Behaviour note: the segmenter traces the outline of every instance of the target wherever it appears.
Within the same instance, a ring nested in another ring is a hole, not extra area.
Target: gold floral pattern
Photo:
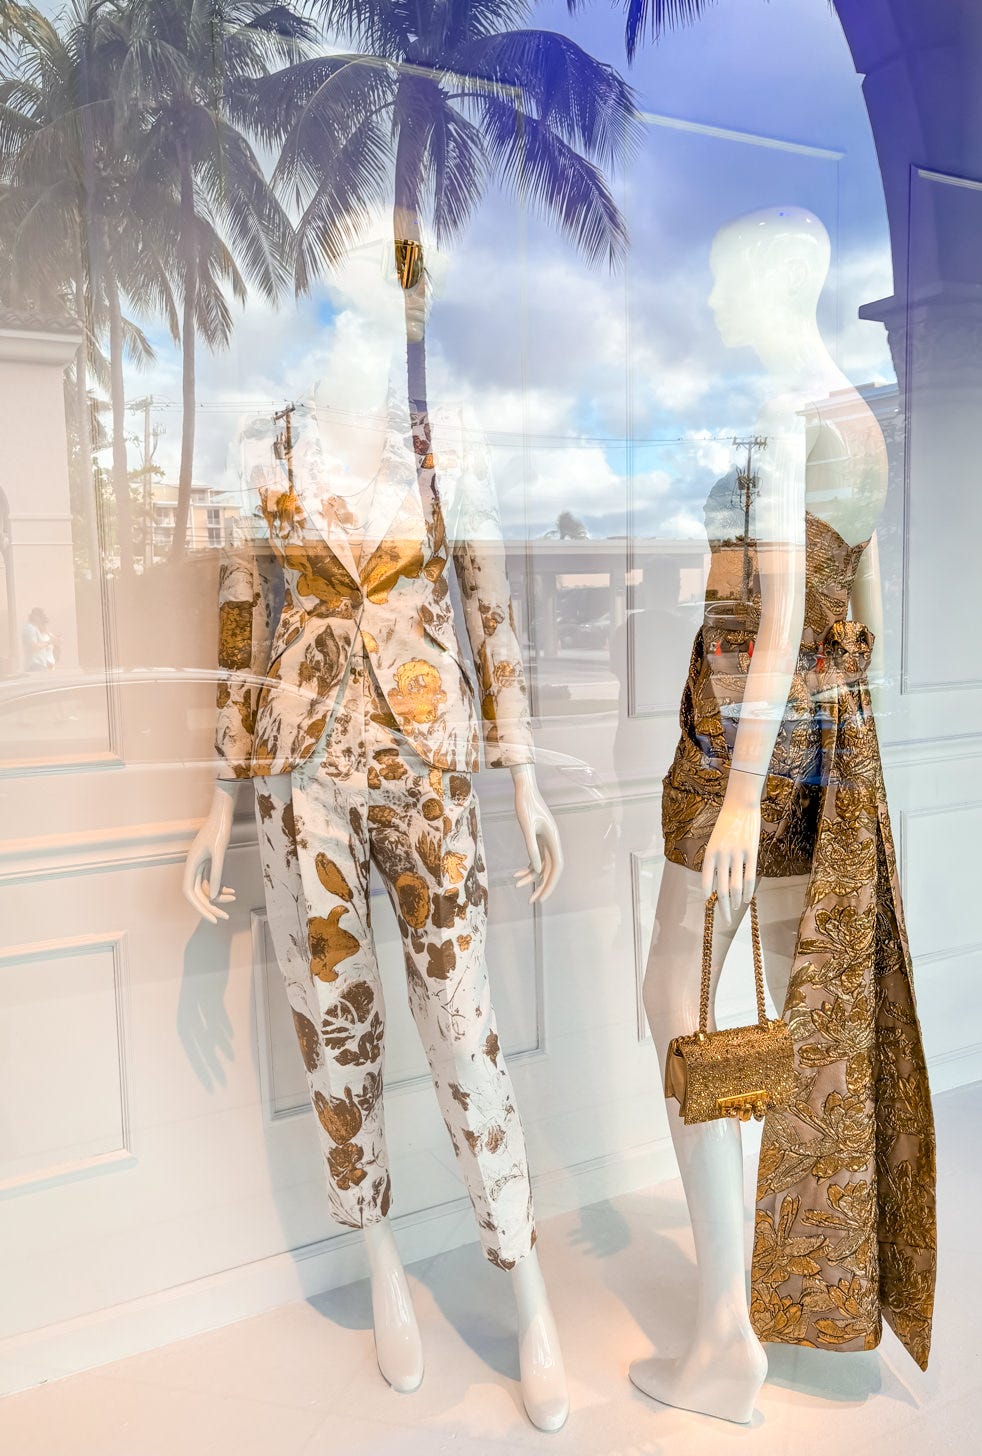
[[[330,1050],[339,1066],[362,1066],[377,1063],[381,1060],[383,1028],[381,1015],[376,1008],[376,992],[369,981],[356,981],[345,988],[325,1013],[322,1023],[323,1046]]]
[[[314,862],[315,872],[324,888],[331,894],[344,901],[350,902],[353,898],[353,890],[338,865],[323,852],[319,852],[315,855]]]
[[[326,1096],[319,1091],[315,1091],[313,1098],[314,1107],[322,1126],[334,1143],[341,1144],[356,1136],[363,1126],[363,1116],[360,1108],[357,1104],[350,1086],[346,1086],[342,1097]]]
[[[306,1015],[293,1009],[293,1017],[297,1038],[305,1068],[309,1074],[316,1071],[322,1059],[322,1050],[318,1030]]]
[[[328,916],[311,916],[307,923],[307,930],[311,969],[314,976],[323,981],[333,981],[338,979],[338,966],[344,961],[357,953],[360,943],[357,937],[339,923],[347,912],[345,906],[335,906]]]
[[[844,1350],[873,1349],[885,1318],[918,1364],[927,1367],[936,1273],[935,1150],[933,1119],[884,781],[866,677],[872,638],[866,627],[845,617],[856,569],[865,544],[849,547],[829,524],[807,515],[805,623],[798,667],[762,800],[761,872],[766,875],[809,874],[784,1012],[794,1043],[797,1091],[789,1106],[766,1116],[761,1146],[751,1287],[751,1318],[760,1339]],[[715,678],[705,630],[694,646],[681,712],[682,737],[664,785],[663,824],[668,859],[698,870],[723,797],[734,731],[721,707],[738,703],[744,677]]]
[[[219,666],[217,748],[223,777],[261,776],[291,771],[307,760],[328,724],[350,718],[347,669],[353,655],[367,653],[380,690],[382,714],[397,721],[406,743],[432,767],[471,773],[480,767],[480,720],[488,766],[509,766],[533,759],[526,683],[515,626],[488,450],[460,411],[439,422],[449,446],[433,454],[429,416],[412,416],[412,454],[402,434],[391,431],[382,463],[406,487],[382,539],[355,553],[342,544],[356,517],[331,488],[316,426],[301,415],[293,455],[293,484],[288,484],[286,462],[274,456],[272,430],[256,421],[242,433],[240,478],[259,503],[257,538],[224,549],[219,586]],[[465,626],[478,669],[481,690],[475,699],[455,625],[446,571],[452,555],[461,593]],[[438,489],[434,458],[444,462]]]
[[[224,669],[247,670],[251,661],[251,636],[253,605],[252,601],[223,601],[219,611],[219,666]]]
[[[328,1167],[338,1189],[344,1192],[358,1185],[367,1177],[367,1171],[363,1165],[364,1149],[358,1144],[348,1142],[331,1149],[328,1154]]]
[[[389,703],[393,711],[399,719],[410,724],[427,724],[435,722],[447,698],[439,671],[430,663],[420,659],[412,659],[396,668],[395,676],[395,692],[389,695]]]
[[[307,765],[295,772],[256,779],[256,813],[271,934],[286,985],[322,1140],[331,1210],[340,1223],[358,1227],[386,1215],[391,1199],[382,1096],[384,1008],[371,928],[369,874],[374,861],[393,903],[403,943],[410,1005],[428,1057],[442,1113],[477,1216],[487,1258],[509,1269],[526,1255],[535,1239],[525,1141],[492,1009],[486,964],[487,876],[477,803],[468,774],[429,766],[407,747],[381,695],[367,653],[351,663],[345,699],[350,715],[341,728],[326,728]]]
[[[430,910],[430,894],[426,883],[421,874],[414,871],[406,871],[395,879],[394,884],[396,900],[400,913],[410,928],[419,929],[426,925]]]

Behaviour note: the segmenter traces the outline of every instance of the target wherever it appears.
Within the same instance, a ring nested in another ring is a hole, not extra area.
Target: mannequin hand
[[[545,900],[553,891],[563,870],[564,863],[558,827],[538,788],[531,764],[515,766],[512,771],[515,786],[515,801],[516,813],[529,856],[529,865],[515,872],[516,886],[523,887],[539,880],[529,898],[530,903]]]
[[[235,900],[234,890],[222,887],[222,875],[225,855],[230,837],[235,801],[235,784],[227,787],[220,783],[216,787],[209,814],[193,842],[186,861],[182,883],[182,892],[185,898],[202,918],[213,924],[229,918],[227,911],[220,907]]]
[[[753,896],[757,875],[757,861],[761,824],[761,794],[764,783],[763,776],[731,769],[722,807],[707,846],[702,869],[701,883],[704,896],[708,899],[715,887],[723,916],[729,924],[741,903],[748,903]]]

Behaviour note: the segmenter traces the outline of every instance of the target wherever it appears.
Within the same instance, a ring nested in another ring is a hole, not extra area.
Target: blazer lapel
[[[294,475],[298,494],[303,504],[308,532],[316,533],[339,560],[354,583],[358,583],[358,569],[351,546],[350,536],[330,506],[331,484],[330,473],[314,419],[308,422],[308,428],[294,447]]]
[[[300,401],[304,415],[294,448],[294,473],[297,492],[302,500],[309,529],[317,532],[357,584],[363,581],[396,522],[399,536],[427,538],[430,522],[425,495],[432,488],[433,464],[421,458],[407,403],[390,384],[387,400],[387,423],[373,510],[356,559],[350,532],[345,529],[330,501],[332,497],[343,503],[344,493],[332,490],[332,463],[325,453],[312,392]]]
[[[389,430],[376,484],[376,495],[366,531],[362,540],[358,569],[363,573],[368,562],[387,538],[394,523],[398,522],[400,534],[404,536],[409,528],[409,505],[415,501],[417,481],[411,436],[407,425],[405,430],[399,432],[393,421]],[[421,521],[413,513],[412,526],[414,534],[419,532]]]

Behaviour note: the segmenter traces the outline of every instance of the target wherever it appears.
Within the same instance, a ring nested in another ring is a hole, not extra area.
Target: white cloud
[[[635,529],[678,534],[702,527],[702,502],[715,480],[733,467],[732,438],[751,434],[766,388],[753,353],[723,349],[706,302],[708,249],[719,211],[748,182],[746,207],[768,186],[831,188],[831,172],[810,170],[778,153],[650,128],[643,155],[623,185],[633,229],[633,248],[625,275],[592,270],[547,225],[522,217],[518,203],[491,192],[451,259],[428,246],[427,262],[440,286],[427,340],[431,403],[461,398],[472,405],[495,446],[496,475],[505,515],[534,529],[566,508],[591,519],[591,530],[617,532],[626,529],[629,420],[633,433]],[[373,240],[311,298],[272,307],[253,297],[238,318],[232,348],[220,357],[200,353],[197,480],[216,481],[222,476],[230,436],[243,409],[271,410],[321,380],[322,394],[354,406],[391,367],[402,370],[401,298],[384,279],[390,222],[380,215]],[[837,261],[837,316],[828,335],[843,369],[858,384],[893,379],[884,330],[856,318],[859,304],[890,293],[890,263],[884,221],[868,201],[853,201],[848,246]],[[157,455],[171,479],[176,474],[180,431],[180,356],[168,343],[152,372],[129,379],[131,395],[150,391],[172,405],[157,417],[168,428]],[[698,77],[675,76],[672,85],[689,96],[689,114],[709,120]],[[857,91],[847,123],[868,148],[865,114]],[[642,63],[668,85],[667,50],[651,49]],[[828,81],[798,58],[797,68],[814,95]],[[742,81],[731,99],[740,111],[747,103]],[[663,98],[660,103],[683,116],[686,106]],[[753,105],[767,109],[759,89]]]

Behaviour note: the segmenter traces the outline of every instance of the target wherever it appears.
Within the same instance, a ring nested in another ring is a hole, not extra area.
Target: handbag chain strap
[[[714,910],[718,895],[714,890],[705,905],[703,942],[699,1029],[700,1035],[707,1035],[708,1027],[712,968],[712,952],[714,921]],[[765,999],[763,966],[757,902],[755,895],[750,902],[751,933],[753,952],[758,1023],[762,1028],[768,1025]]]

